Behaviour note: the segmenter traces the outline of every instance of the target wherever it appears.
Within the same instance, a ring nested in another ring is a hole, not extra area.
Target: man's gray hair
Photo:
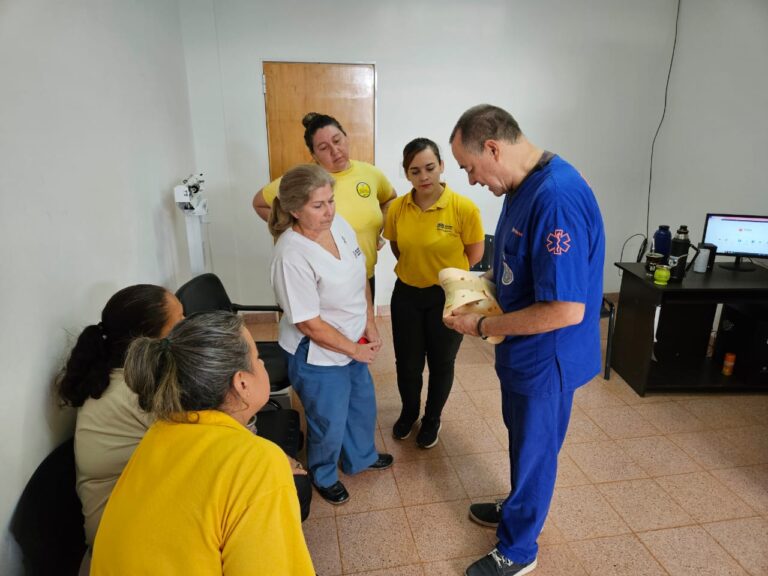
[[[507,112],[501,108],[488,104],[480,104],[469,109],[460,117],[451,134],[449,141],[453,143],[456,136],[460,131],[462,144],[467,151],[476,154],[481,153],[487,140],[497,140],[515,143],[522,133],[516,120]]]

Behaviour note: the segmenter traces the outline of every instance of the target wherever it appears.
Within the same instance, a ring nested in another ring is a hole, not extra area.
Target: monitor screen
[[[703,238],[703,242],[717,245],[716,255],[767,258],[768,254],[768,216],[758,216],[723,214],[707,214]]]

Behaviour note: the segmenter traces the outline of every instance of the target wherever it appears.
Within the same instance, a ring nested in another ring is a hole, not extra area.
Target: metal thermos
[[[677,282],[682,281],[685,275],[686,269],[687,258],[691,243],[688,236],[688,230],[686,225],[680,225],[675,236],[671,241],[668,262],[670,269],[670,282]]]
[[[669,225],[660,225],[658,229],[653,236],[653,252],[662,254],[663,258],[663,263],[667,263],[668,258],[670,254],[671,234]]]

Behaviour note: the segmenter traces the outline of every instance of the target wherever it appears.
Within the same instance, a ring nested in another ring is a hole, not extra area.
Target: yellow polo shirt
[[[131,576],[149,574],[182,574],[186,576],[250,576],[256,574],[266,576],[314,576],[315,572],[303,535],[296,489],[286,455],[274,444],[254,434],[227,414],[214,410],[197,412],[198,421],[186,423],[158,421],[151,426],[129,460],[108,501],[96,535],[91,570],[91,576]]]
[[[380,205],[392,199],[394,192],[392,185],[383,173],[373,165],[360,161],[350,160],[351,166],[346,170],[331,174],[335,180],[334,194],[337,212],[348,222],[355,231],[359,245],[366,258],[367,278],[373,277],[377,258],[377,241],[383,222],[383,217]],[[265,186],[262,190],[264,201],[271,206],[279,191],[280,177]]]
[[[394,270],[401,281],[413,287],[423,288],[438,284],[438,274],[441,269],[448,267],[469,270],[469,263],[463,248],[467,245],[484,241],[484,231],[478,207],[469,199],[456,193],[445,184],[443,193],[435,204],[424,212],[413,200],[413,191],[393,201],[387,212],[383,235],[389,240],[397,243],[400,255]]]

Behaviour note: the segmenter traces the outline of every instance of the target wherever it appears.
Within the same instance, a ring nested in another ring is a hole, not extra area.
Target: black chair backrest
[[[485,234],[484,253],[480,262],[471,267],[470,271],[487,271],[491,269],[493,264],[494,236]]]
[[[49,454],[36,470],[25,487],[12,518],[10,530],[21,548],[26,576],[77,575],[86,547],[81,504],[75,490],[76,478],[74,451],[74,439],[70,438]]]
[[[220,279],[214,273],[205,273],[191,279],[177,290],[176,295],[183,306],[185,315],[190,315],[197,312],[206,312],[219,310],[233,312],[232,303]]]

